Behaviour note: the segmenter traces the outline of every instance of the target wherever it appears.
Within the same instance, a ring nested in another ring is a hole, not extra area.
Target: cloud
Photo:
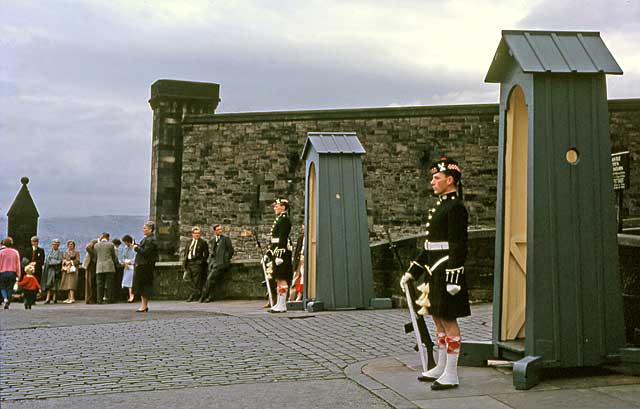
[[[149,199],[152,114],[147,102],[151,83],[161,78],[221,83],[221,112],[289,110],[498,102],[498,86],[482,82],[504,29],[598,29],[625,72],[625,76],[608,80],[611,97],[637,97],[640,93],[640,70],[638,1],[632,1],[412,0],[393,3],[379,0],[275,0],[271,1],[247,0],[134,1],[122,0],[51,0],[44,8],[41,1],[2,0],[3,16],[0,26],[0,54],[4,56],[0,69],[0,142],[12,148],[0,150],[0,162],[7,171],[0,182],[0,210],[8,208],[19,187],[19,178],[25,174],[31,176],[30,186],[42,215],[148,213]]]
[[[520,21],[518,25],[532,29],[553,30],[598,31],[603,32],[627,32],[637,34],[640,30],[639,24],[640,20],[640,2],[633,0],[558,0],[556,1],[545,1],[533,7],[528,15]]]

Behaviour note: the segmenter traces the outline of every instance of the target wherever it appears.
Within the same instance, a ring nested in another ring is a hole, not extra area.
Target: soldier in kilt
[[[458,386],[457,364],[461,345],[460,329],[456,318],[470,316],[470,310],[464,265],[467,253],[467,235],[468,213],[462,200],[461,175],[461,168],[454,160],[443,157],[431,165],[431,186],[438,199],[434,207],[429,210],[425,245],[417,259],[413,261],[401,280],[405,283],[410,280],[418,279],[421,275],[425,275],[425,284],[419,287],[424,293],[416,303],[424,307],[418,313],[431,315],[436,326],[438,359],[437,366],[422,374],[421,379],[434,381],[431,386],[432,390],[450,389]]]
[[[271,230],[270,247],[265,256],[265,260],[268,270],[272,270],[272,278],[275,280],[277,288],[276,292],[277,298],[277,302],[269,311],[274,313],[287,312],[286,301],[289,284],[292,278],[293,273],[292,262],[292,247],[289,239],[289,235],[291,230],[291,222],[288,213],[289,207],[289,203],[287,199],[277,199],[273,204],[274,212],[276,216]]]

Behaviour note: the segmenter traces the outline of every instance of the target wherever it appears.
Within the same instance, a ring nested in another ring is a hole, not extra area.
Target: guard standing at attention
[[[277,303],[268,311],[276,313],[287,311],[286,304],[288,289],[293,274],[292,261],[292,246],[289,239],[289,235],[291,230],[291,222],[288,214],[289,206],[288,200],[280,198],[273,203],[274,212],[276,216],[271,230],[270,249],[266,252],[265,261],[267,265],[267,269],[272,271],[272,277],[275,281],[277,286]]]
[[[464,265],[467,253],[467,237],[468,213],[462,200],[461,169],[457,162],[451,159],[444,157],[431,165],[431,186],[438,199],[435,206],[429,211],[424,249],[400,280],[404,283],[425,275],[425,284],[418,287],[423,293],[417,302],[422,308],[418,313],[431,315],[436,326],[438,359],[435,367],[422,374],[421,379],[433,381],[431,390],[453,389],[459,385],[457,366],[461,343],[460,329],[456,318],[470,316],[470,310]]]

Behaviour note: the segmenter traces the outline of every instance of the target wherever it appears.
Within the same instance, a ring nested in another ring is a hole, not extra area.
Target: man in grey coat
[[[214,288],[220,281],[223,275],[230,268],[230,261],[234,253],[234,249],[232,245],[231,240],[228,236],[222,234],[223,229],[221,225],[213,224],[214,236],[210,243],[210,247],[209,269],[207,279],[199,302],[209,302],[213,301],[213,292]]]
[[[97,293],[97,301],[99,304],[108,303],[112,300],[112,293],[117,261],[117,257],[114,244],[109,241],[110,234],[106,233],[102,233],[100,237],[99,242],[95,244],[94,249],[96,257],[96,271]]]

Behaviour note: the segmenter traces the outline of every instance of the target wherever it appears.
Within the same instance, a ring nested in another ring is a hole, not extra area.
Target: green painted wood
[[[524,73],[514,58],[506,57],[500,68],[501,81],[495,269],[493,339],[497,346],[500,332],[502,292],[504,230],[505,114],[510,91],[518,84],[524,91],[529,113],[527,271],[527,292],[525,356],[541,356],[542,365],[561,367],[590,366],[609,362],[611,356],[616,355],[624,340],[622,301],[617,255],[614,204],[610,159],[611,149],[609,135],[605,74]],[[568,163],[565,155],[569,148],[577,149],[580,160],[575,164]]]
[[[535,74],[534,171],[533,236],[537,243],[541,243],[532,262],[534,272],[548,271],[533,277],[534,287],[539,289],[533,298],[542,305],[535,307],[540,312],[533,317],[534,322],[543,322],[533,332],[535,340],[534,348],[542,348],[550,342],[556,349],[554,359],[564,366],[584,366],[602,364],[606,355],[613,354],[622,344],[609,334],[622,332],[621,292],[619,286],[610,156],[611,149],[608,134],[608,117],[604,75],[569,75]],[[581,156],[576,165],[568,164],[564,155],[570,147],[575,147]],[[550,291],[552,297],[549,301],[539,293]],[[550,318],[548,310],[551,306],[554,316]]]
[[[316,204],[317,224],[316,300],[323,302],[326,309],[369,308],[373,295],[373,279],[371,267],[371,256],[369,247],[364,185],[361,157],[360,153],[318,153],[312,144],[305,147],[303,157],[307,162],[307,180],[311,162],[315,162],[317,170],[317,200]],[[309,211],[307,203],[305,212],[308,216]]]

